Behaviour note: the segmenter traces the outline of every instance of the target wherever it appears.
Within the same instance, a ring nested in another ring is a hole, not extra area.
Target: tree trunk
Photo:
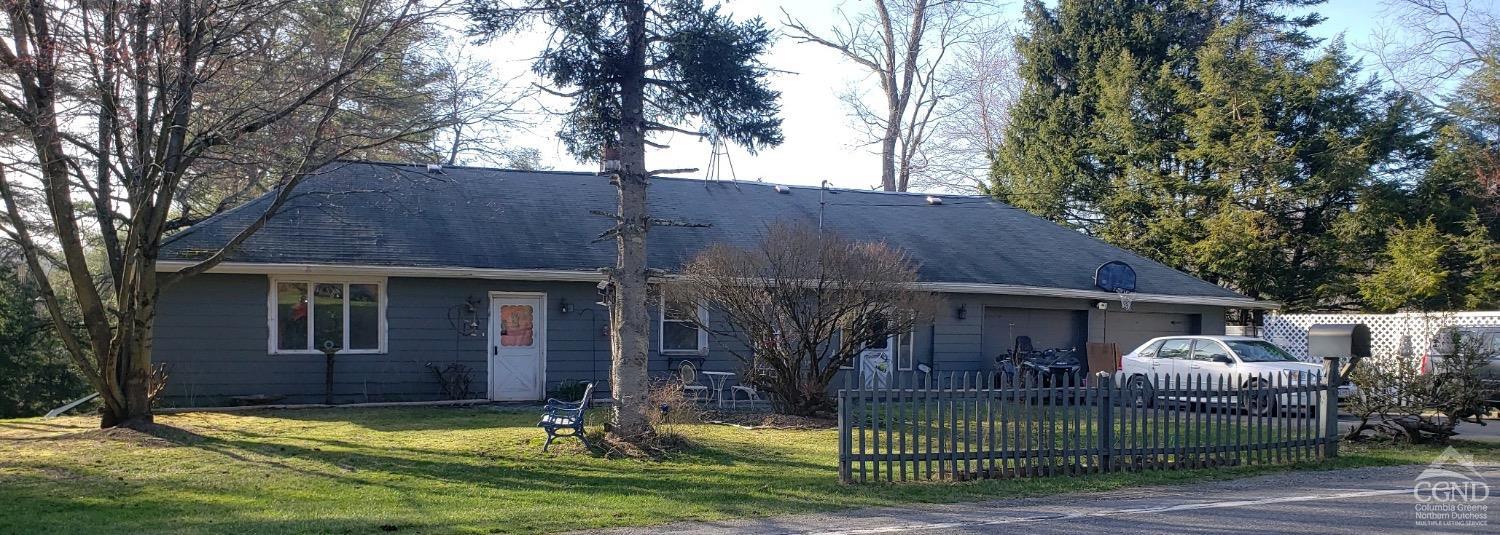
[[[109,317],[88,265],[82,236],[75,215],[68,155],[64,149],[55,103],[56,82],[51,50],[39,50],[40,57],[26,59],[42,67],[34,71],[35,80],[25,79],[23,90],[31,122],[26,125],[40,161],[41,182],[44,199],[56,236],[56,247],[61,249],[68,278],[74,290],[73,298],[82,316],[83,324],[88,335],[86,351],[95,358],[111,355]],[[101,422],[101,427],[113,427],[112,422],[125,415],[128,402],[117,395],[121,393],[120,384],[114,381],[114,367],[99,366],[100,393],[106,400],[106,415]],[[41,22],[35,22],[38,42],[52,43],[49,31]],[[39,5],[32,6],[34,21],[46,21]],[[46,276],[45,272],[37,271],[31,275],[39,279]]]
[[[616,176],[618,192],[617,263],[611,275],[615,294],[610,310],[614,333],[611,339],[612,362],[611,377],[614,416],[612,433],[621,438],[641,437],[651,432],[647,410],[648,379],[647,368],[647,350],[649,337],[646,238],[649,222],[647,212],[647,171],[645,167],[644,81],[645,73],[645,8],[642,0],[629,0],[627,10],[628,53],[626,59],[629,73],[621,82],[621,123],[618,129],[620,168]]]
[[[150,397],[154,332],[154,324],[158,293],[154,259],[157,253],[152,251],[143,253],[136,282],[137,305],[129,331],[130,339],[123,347],[129,348],[129,354],[122,360],[126,363],[125,398],[128,402],[126,423],[150,423],[152,418]]]
[[[896,162],[896,147],[899,130],[900,117],[898,110],[893,107],[888,115],[888,124],[882,144],[881,158],[882,180],[882,190],[887,191],[897,191]]]
[[[108,361],[113,365],[105,371],[113,381],[108,381],[123,403],[113,405],[107,404],[101,419],[101,427],[128,427],[152,422],[150,393],[152,377],[151,357],[153,352],[154,324],[158,289],[155,268],[154,253],[139,252],[142,257],[129,265],[122,281],[123,290],[118,297],[121,302],[135,305],[126,307],[117,329],[118,342],[111,345],[115,352]]]

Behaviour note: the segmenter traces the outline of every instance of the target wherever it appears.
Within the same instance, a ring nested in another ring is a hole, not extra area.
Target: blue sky
[[[858,138],[837,95],[851,83],[868,82],[863,72],[824,48],[780,39],[765,60],[772,67],[789,73],[776,75],[770,83],[782,93],[785,144],[753,156],[738,148],[731,148],[730,155],[738,180],[762,180],[779,183],[815,185],[826,179],[838,187],[869,188],[879,183],[878,155],[853,143]],[[1353,54],[1361,54],[1358,46],[1368,41],[1373,32],[1381,30],[1384,10],[1379,1],[1334,0],[1315,9],[1328,19],[1316,29],[1314,34],[1327,40],[1343,33]],[[760,16],[772,22],[780,20],[782,7],[814,28],[826,27],[835,21],[834,12],[841,4],[857,10],[860,0],[811,0],[789,1],[743,0],[726,4],[739,17]],[[557,169],[584,170],[597,167],[575,162],[553,137],[557,127],[549,118],[537,116],[528,131],[511,136],[514,143],[541,149],[545,164]],[[647,165],[652,168],[705,168],[710,152],[708,145],[685,135],[667,139],[670,149],[650,151]],[[518,74],[526,72],[528,57],[540,49],[541,35],[532,35],[486,47],[486,56],[496,63],[497,70]],[[1019,21],[1020,1],[1005,6],[1005,17]]]

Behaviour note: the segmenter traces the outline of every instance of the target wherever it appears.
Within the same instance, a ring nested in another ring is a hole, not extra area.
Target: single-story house
[[[564,381],[598,381],[606,392],[610,365],[608,315],[599,299],[600,268],[614,265],[615,243],[595,240],[612,222],[591,213],[614,210],[616,191],[606,178],[592,173],[512,170],[340,161],[307,178],[281,212],[216,268],[162,290],[153,357],[167,367],[166,405],[223,406],[234,397],[264,395],[292,404],[323,401],[325,342],[342,348],[336,356],[336,402],[440,400],[453,395],[434,372],[460,365],[469,370],[472,397],[496,400],[536,400]],[[1029,336],[1037,348],[1082,347],[1085,342],[1114,341],[1125,350],[1160,334],[1223,334],[1226,309],[1270,306],[984,197],[929,195],[660,177],[650,187],[652,216],[710,224],[703,228],[659,227],[649,232],[650,265],[670,271],[710,243],[754,244],[772,221],[802,220],[859,241],[882,240],[911,254],[927,288],[945,294],[946,310],[896,343],[895,372],[989,370],[1020,336]],[[716,339],[656,307],[649,368],[662,375],[688,359],[706,370],[737,371],[742,365]],[[171,235],[162,251],[161,272],[177,271],[210,254],[261,215],[272,199],[264,196]],[[1121,310],[1114,294],[1095,286],[1095,269],[1114,260],[1133,266],[1138,282],[1132,311]]]

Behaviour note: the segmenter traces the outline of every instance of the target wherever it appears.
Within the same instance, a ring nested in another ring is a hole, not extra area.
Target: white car
[[[1158,398],[1157,390],[1175,389],[1180,377],[1184,388],[1194,388],[1193,377],[1201,377],[1202,388],[1218,389],[1221,377],[1226,389],[1299,385],[1312,381],[1323,369],[1321,365],[1302,362],[1280,347],[1260,338],[1237,336],[1184,335],[1154,338],[1121,358],[1121,380],[1129,395],[1134,396],[1137,404],[1148,405]],[[1279,408],[1309,406],[1317,402],[1317,395],[1303,394],[1284,394],[1274,399],[1270,396],[1250,396],[1243,400],[1243,407],[1255,414],[1275,414]],[[1207,399],[1199,398],[1190,401],[1223,402],[1237,403],[1241,401],[1211,396]]]

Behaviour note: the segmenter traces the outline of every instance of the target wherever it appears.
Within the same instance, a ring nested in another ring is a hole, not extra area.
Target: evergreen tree
[[[1467,309],[1492,310],[1500,307],[1500,245],[1489,228],[1483,224],[1477,213],[1473,213],[1466,223],[1466,232],[1456,239],[1456,249],[1462,256],[1463,264],[1459,267],[1458,276],[1462,281],[1462,307]]]
[[[600,158],[601,147],[618,152],[618,169],[608,169],[619,194],[614,227],[600,238],[615,237],[618,261],[608,275],[614,296],[610,307],[612,364],[610,387],[615,414],[611,433],[630,440],[650,434],[647,395],[648,320],[646,239],[649,227],[674,223],[646,214],[646,191],[651,173],[644,164],[652,132],[698,133],[679,125],[694,119],[717,135],[754,151],[760,146],[781,143],[778,94],[765,86],[766,68],[759,59],[771,42],[771,32],[759,18],[739,23],[699,0],[522,0],[512,3],[472,0],[467,4],[476,35],[495,36],[538,19],[555,31],[553,39],[537,58],[533,69],[557,87],[553,92],[572,98],[574,108],[565,115],[559,136],[574,156],[584,161]]]
[[[1380,312],[1391,312],[1410,307],[1426,310],[1441,309],[1451,273],[1444,266],[1443,258],[1452,250],[1447,236],[1441,233],[1431,220],[1412,227],[1392,230],[1379,271],[1360,282],[1360,292],[1370,309]]]
[[[1110,202],[1137,216],[1130,222],[1139,229],[1157,217],[1146,198],[1176,189],[1173,155],[1184,140],[1182,123],[1186,113],[1176,97],[1180,74],[1196,70],[1193,51],[1203,45],[1214,17],[1202,2],[1161,0],[1143,2],[1099,0],[1062,1],[1054,10],[1032,0],[1025,5],[1025,20],[1029,28],[1018,40],[1023,88],[998,151],[988,191],[1001,199],[1050,219],[1094,231],[1102,220],[1103,202]]]
[[[1343,243],[1334,229],[1377,182],[1373,171],[1399,160],[1422,139],[1407,98],[1383,91],[1375,80],[1360,81],[1360,69],[1337,40],[1322,49],[1306,32],[1322,19],[1316,15],[1284,16],[1321,0],[1197,1],[1063,0],[1052,10],[1033,0],[1025,8],[1029,30],[1019,41],[1025,86],[995,160],[988,192],[1023,209],[1079,229],[1253,297],[1283,301],[1293,310],[1343,300],[1351,287]]]
[[[48,319],[37,314],[35,304],[39,296],[34,287],[22,280],[13,267],[0,264],[0,418],[34,416],[81,396],[87,391],[87,384],[70,364],[64,351],[51,331],[52,325]]]

